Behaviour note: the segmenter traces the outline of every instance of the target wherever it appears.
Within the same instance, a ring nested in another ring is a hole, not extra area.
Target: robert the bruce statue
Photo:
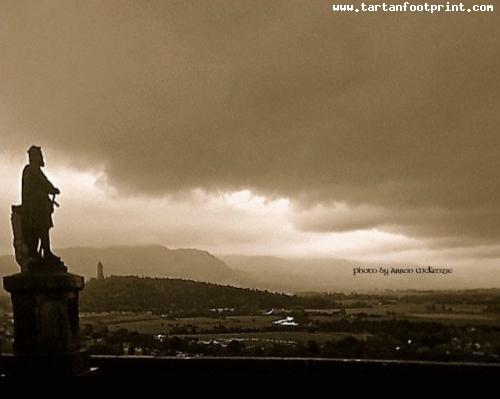
[[[23,271],[35,271],[44,269],[55,270],[64,267],[60,259],[51,252],[49,231],[53,227],[52,214],[54,210],[54,205],[58,205],[54,197],[61,192],[47,178],[41,168],[45,166],[41,148],[33,145],[28,151],[29,159],[29,164],[24,167],[22,178],[22,206],[13,206],[12,222],[14,233],[14,244],[17,261]]]

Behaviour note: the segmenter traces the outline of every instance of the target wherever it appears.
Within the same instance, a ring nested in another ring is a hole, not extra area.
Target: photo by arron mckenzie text
[[[381,266],[379,267],[357,267],[353,268],[353,276],[359,275],[376,274],[380,274],[385,276],[392,275],[418,274],[423,275],[444,275],[453,274],[453,268],[441,267],[426,266],[414,267],[401,267],[393,266],[387,267]]]

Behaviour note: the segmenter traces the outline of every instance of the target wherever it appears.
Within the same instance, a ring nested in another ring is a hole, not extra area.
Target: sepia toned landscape
[[[183,357],[216,356],[352,358],[437,361],[500,362],[500,289],[439,290],[393,289],[310,291],[303,290],[294,292],[251,287],[249,274],[239,275],[222,261],[206,253],[189,250],[174,250],[176,258],[171,269],[165,268],[155,273],[171,277],[133,277],[133,269],[122,268],[124,275],[105,277],[107,270],[103,263],[96,267],[81,296],[80,319],[82,340],[91,354],[123,356],[168,356]],[[0,305],[3,315],[0,320],[0,339],[2,352],[12,352],[13,333],[10,300],[2,294]],[[128,252],[126,259],[133,262],[132,253],[146,251],[151,254],[156,250],[169,251],[165,248],[146,247],[131,249],[73,249],[59,251],[69,260],[74,252],[97,253],[103,258],[117,252]],[[191,263],[184,257],[194,253],[198,256],[199,266],[192,258]],[[265,284],[256,280],[256,285],[272,285],[270,280]]]

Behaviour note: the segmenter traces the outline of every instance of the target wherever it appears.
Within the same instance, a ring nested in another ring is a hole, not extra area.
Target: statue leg
[[[39,256],[38,248],[39,240],[39,236],[38,232],[32,230],[27,238],[26,242],[29,248],[29,255],[30,257],[35,258]]]
[[[43,252],[43,257],[46,258],[53,256],[51,249],[50,242],[49,229],[44,229],[40,231],[40,234],[41,248]]]

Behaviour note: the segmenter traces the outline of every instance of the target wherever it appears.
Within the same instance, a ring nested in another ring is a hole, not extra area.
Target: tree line
[[[302,297],[280,293],[206,283],[186,280],[163,278],[148,278],[129,276],[114,276],[103,280],[92,279],[87,284],[81,295],[81,310],[85,312],[101,312],[114,311],[151,312],[160,314],[183,310],[202,310],[222,308],[233,308],[237,311],[246,311],[276,308],[329,308],[338,306],[331,298],[323,297]]]

